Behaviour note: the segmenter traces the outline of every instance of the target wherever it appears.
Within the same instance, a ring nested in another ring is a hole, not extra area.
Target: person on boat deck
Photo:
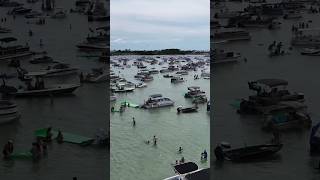
[[[45,157],[48,153],[47,143],[46,142],[42,142],[42,152],[44,156],[45,154]]]
[[[13,152],[14,147],[13,146],[13,141],[11,140],[9,140],[5,145],[3,149],[3,154],[5,158],[8,158]]]
[[[57,137],[57,141],[59,144],[63,143],[63,135],[61,131],[59,129]]]
[[[30,151],[32,155],[33,160],[38,160],[40,157],[40,153],[37,147],[37,143],[32,143],[32,147]]]
[[[47,142],[51,142],[52,138],[52,134],[53,135],[51,131],[52,129],[50,126],[48,129],[47,127],[46,137],[45,138]]]

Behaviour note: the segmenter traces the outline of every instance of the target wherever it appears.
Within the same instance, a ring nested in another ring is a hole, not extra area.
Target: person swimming
[[[178,152],[181,153],[182,153],[183,150],[182,147],[179,147],[179,148]]]

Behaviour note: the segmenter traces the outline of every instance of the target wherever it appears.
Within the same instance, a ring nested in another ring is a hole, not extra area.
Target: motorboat
[[[298,19],[302,18],[302,16],[300,12],[292,10],[291,10],[287,12],[286,12],[284,16],[282,17],[285,19]]]
[[[24,17],[28,19],[34,18],[38,18],[43,16],[43,13],[36,11],[32,11],[28,13],[27,13]]]
[[[320,56],[320,49],[318,48],[304,48],[302,52],[301,51],[301,55],[312,56]]]
[[[187,98],[192,98],[196,96],[201,94],[205,94],[205,92],[200,90],[200,87],[196,86],[190,86],[192,87],[188,87],[188,91],[189,92],[185,93],[184,97]]]
[[[206,103],[208,101],[206,95],[204,94],[200,94],[195,96],[192,98],[192,103],[197,104]]]
[[[116,86],[111,89],[113,91],[111,92],[118,93],[122,93],[133,92],[135,89],[135,87],[133,87],[124,83],[118,83]]]
[[[141,77],[141,81],[146,82],[148,82],[153,80],[153,77],[149,75],[145,75],[142,79]]]
[[[212,51],[212,60],[211,64],[218,64],[233,63],[238,62],[242,59],[243,59],[240,54],[241,53],[227,52],[223,50],[218,50],[216,49]]]
[[[177,108],[177,112],[178,114],[183,113],[191,113],[198,112],[198,107],[188,107],[184,108],[181,106]]]
[[[0,124],[7,123],[11,122],[20,118],[20,114],[17,107],[17,104],[8,100],[0,100]]]
[[[182,77],[176,76],[177,77],[172,77],[171,79],[171,83],[175,83],[173,84],[184,82],[184,79]]]
[[[85,43],[81,43],[77,45],[76,45],[79,49],[84,50],[88,50],[103,51],[107,51],[109,47],[105,44],[96,43],[92,44],[93,43],[83,42]]]
[[[142,82],[139,83],[134,86],[137,88],[142,88],[147,87],[147,84]]]
[[[291,44],[294,46],[311,47],[319,47],[320,45],[320,33],[319,28],[313,28],[315,29],[308,28],[310,29],[298,29],[295,33],[291,41]]]
[[[68,64],[63,63],[59,63],[57,64],[52,66],[48,66],[47,68],[42,70],[38,72],[30,72],[26,74],[25,75],[25,76],[36,75],[38,73],[40,75],[47,77],[63,76],[66,75],[77,74],[78,72],[78,68],[70,67],[70,65]]]
[[[54,59],[48,56],[41,56],[43,57],[33,58],[35,59],[28,61],[32,64],[36,64],[45,63],[50,63],[55,62],[52,60]]]
[[[223,43],[235,41],[250,40],[251,38],[251,36],[249,32],[242,30],[222,30],[220,31],[216,31],[214,32],[212,37],[210,38],[214,39],[214,44],[221,43]]]
[[[0,49],[0,61],[3,60],[7,60],[19,58],[22,58],[30,56],[33,54],[30,50],[29,46],[28,45],[24,46],[20,45],[8,46],[2,46],[1,44]],[[14,42],[12,41],[17,41],[17,39],[13,37],[8,37],[4,38],[1,38],[0,41],[2,44],[5,43]]]
[[[286,102],[289,103],[298,103],[298,105],[291,105],[292,107],[293,106],[290,110],[290,106],[289,104],[288,107],[281,107],[280,109],[274,110],[265,115],[264,116],[263,126],[262,128],[266,130],[272,130],[276,129],[279,130],[300,129],[306,129],[311,127],[312,122],[310,116],[305,112],[297,110],[300,108],[296,107],[297,106],[302,106],[297,102]],[[304,109],[307,106],[303,106]]]
[[[223,154],[222,155],[226,161],[227,160],[237,162],[246,162],[256,160],[261,160],[267,158],[268,158],[281,150],[283,146],[283,144],[263,144],[261,145],[246,146],[244,147],[231,149],[227,150],[223,150]],[[217,153],[216,156],[218,155],[219,156]]]
[[[147,99],[141,107],[147,109],[157,108],[164,107],[173,106],[174,104],[174,102],[169,98],[164,97],[160,94],[154,94],[149,96],[148,101]]]
[[[23,7],[21,6],[22,7],[17,7],[12,9],[9,13],[9,14],[16,15],[23,15],[28,13],[32,11],[32,9]]]
[[[163,75],[164,78],[173,78],[175,76],[168,74]]]
[[[211,169],[207,168],[204,169],[201,168],[194,171],[191,171],[184,174],[177,174],[171,177],[163,179],[166,180],[208,180],[210,179],[210,175],[209,174],[210,170]],[[192,169],[191,167],[190,169]]]
[[[86,75],[84,79],[84,82],[92,82],[90,83],[104,82],[108,80],[108,76],[109,74],[102,68],[98,68],[96,69],[92,69],[92,72]]]

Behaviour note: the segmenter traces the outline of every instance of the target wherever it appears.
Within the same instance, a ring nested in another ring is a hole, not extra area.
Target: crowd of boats
[[[243,3],[244,7],[240,10],[231,10],[226,6],[227,1],[223,0],[217,0],[212,2],[211,1],[214,12],[211,18],[211,31],[212,29],[211,41],[214,45],[211,54],[214,64],[239,62],[239,60],[246,60],[246,58],[241,57],[241,54],[236,52],[232,52],[222,49],[218,49],[215,45],[222,43],[224,44],[239,41],[250,41],[254,40],[250,31],[253,29],[268,29],[271,31],[282,28],[283,21],[287,21],[293,19],[298,21],[293,22],[291,31],[292,37],[287,49],[283,49],[283,45],[281,41],[273,50],[274,45],[271,44],[268,49],[269,56],[280,56],[288,54],[292,51],[292,47],[294,47],[300,51],[301,55],[318,56],[320,55],[319,27],[312,27],[312,21],[303,22],[304,14],[308,13],[310,14],[319,13],[319,5],[318,1],[302,1],[298,0],[290,1],[285,0],[276,2],[260,1],[255,2],[251,1],[238,1],[235,3]]]
[[[313,14],[319,13],[320,6],[319,1],[307,0],[302,1],[300,0],[268,2],[268,0],[251,1],[227,1],[217,0],[211,3],[215,13],[212,18],[211,24],[212,32],[211,40],[215,49],[211,50],[212,59],[214,64],[223,63],[238,62],[241,56],[240,53],[228,52],[227,50],[219,49],[219,45],[223,43],[224,47],[236,41],[250,41],[255,38],[251,35],[251,29],[268,29],[271,31],[281,28],[284,21],[291,19],[297,19],[297,21],[292,21],[291,35],[291,41],[288,48],[288,53],[283,48],[283,42],[278,42],[274,41],[268,46],[269,53],[269,57],[285,55],[296,49],[301,52],[300,55],[318,56],[320,51],[319,40],[320,34],[318,28],[312,28],[312,21],[305,22],[304,16],[308,13]],[[249,89],[256,93],[247,97],[236,100],[232,105],[240,115],[251,115],[256,116],[261,125],[261,130],[272,132],[274,137],[270,142],[257,145],[246,145],[245,147],[233,148],[229,143],[225,142],[218,143],[215,149],[215,153],[216,159],[220,161],[227,160],[238,162],[243,162],[260,159],[266,159],[278,152],[285,146],[281,140],[279,134],[294,130],[308,131],[312,126],[310,138],[310,153],[319,152],[320,148],[319,123],[313,126],[312,120],[306,104],[304,94],[300,92],[293,92],[287,89],[288,81],[281,79],[260,79],[248,82]],[[227,3],[242,3],[242,10],[229,10]]]
[[[7,14],[1,18],[0,37],[0,60],[2,65],[7,65],[9,68],[0,68],[3,70],[11,70],[7,72],[4,71],[0,73],[1,84],[0,89],[1,100],[0,101],[0,125],[11,123],[20,119],[24,115],[19,111],[18,98],[22,97],[29,98],[34,98],[46,96],[51,98],[52,102],[56,96],[66,96],[74,93],[76,89],[81,88],[81,83],[99,83],[108,81],[109,72],[106,66],[108,53],[108,45],[109,28],[104,26],[89,28],[91,33],[87,36],[85,42],[74,45],[75,50],[79,49],[82,52],[74,51],[80,54],[85,53],[84,57],[94,56],[99,63],[100,60],[100,67],[94,68],[90,72],[86,72],[70,64],[68,60],[62,59],[57,60],[44,50],[47,48],[45,43],[40,39],[40,47],[41,51],[32,50],[28,43],[22,45],[18,38],[12,35],[15,29],[11,29],[1,26],[7,24],[6,22],[9,17],[25,19],[26,27],[34,21],[39,25],[46,25],[46,18],[59,19],[69,18],[68,17],[68,11],[56,7],[56,2],[53,0],[40,1],[36,0],[27,0],[26,4],[9,0],[0,0],[0,7],[1,11],[9,10]],[[100,129],[93,139],[66,132],[61,132],[62,127],[58,129],[52,129],[52,139],[58,139],[62,142],[66,142],[84,145],[96,144],[104,147],[109,146],[109,135],[106,129]],[[88,16],[88,21],[104,21],[109,18],[104,3],[98,0],[92,1],[77,0],[75,4],[76,10],[70,9],[69,13],[77,13]],[[10,159],[35,157],[33,149],[41,146],[35,143],[32,151],[21,151],[4,149],[6,156]],[[60,79],[71,77],[76,77],[76,82],[59,84],[49,81],[54,78]],[[35,132],[37,139],[44,138],[42,132],[49,133],[47,128],[40,132],[40,135]],[[34,32],[29,30],[28,36],[35,36]],[[7,144],[13,146],[14,141],[10,140]],[[35,4],[39,4],[40,10],[36,10]],[[70,29],[72,28],[70,23]]]

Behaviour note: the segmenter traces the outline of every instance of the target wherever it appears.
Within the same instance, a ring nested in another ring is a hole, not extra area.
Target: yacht
[[[14,103],[8,100],[0,100],[0,124],[7,123],[11,122],[20,118],[20,115],[18,111],[17,104]]]
[[[171,99],[163,97],[162,94],[153,94],[155,95],[150,95],[147,101],[145,101],[145,103],[140,107],[147,109],[157,108],[162,107],[173,106],[174,104],[174,103]]]
[[[51,67],[52,66],[49,66],[45,69],[38,72],[31,72],[24,75],[26,76],[30,76],[30,74],[37,75],[35,74],[39,73],[39,75],[43,75],[47,77],[63,76],[66,75],[76,74],[79,71],[77,70],[79,69],[75,68],[69,66],[71,65],[63,63],[59,63],[55,65]]]
[[[115,87],[112,88],[112,91],[116,93],[120,93],[133,92],[135,89],[135,87],[133,87],[125,83],[117,83]]]

